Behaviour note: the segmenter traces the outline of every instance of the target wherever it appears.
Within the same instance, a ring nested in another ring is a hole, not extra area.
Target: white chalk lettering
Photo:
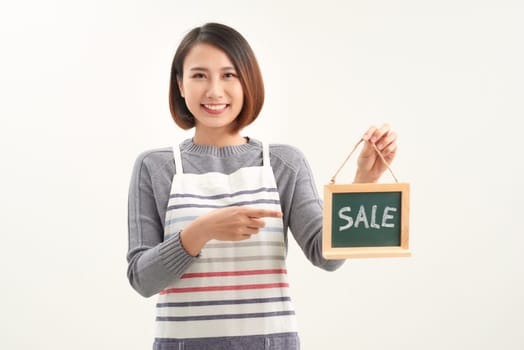
[[[359,209],[359,211],[355,220],[354,228],[358,228],[359,225],[362,221],[364,224],[365,228],[369,228],[368,220],[367,219],[364,206],[362,204]]]
[[[373,205],[372,208],[371,217],[371,221],[370,226],[371,228],[380,229],[380,224],[379,226],[376,222],[376,217],[377,205]]]
[[[339,209],[338,214],[339,219],[344,220],[346,223],[338,227],[339,231],[347,230],[351,228],[358,228],[364,226],[365,229],[393,228],[395,227],[395,223],[393,222],[397,208],[386,206],[382,213],[382,220],[379,224],[377,221],[377,215],[380,219],[379,205],[371,205],[371,213],[367,213],[363,204],[359,208],[358,212],[354,218],[350,215],[351,209],[350,205]],[[370,221],[367,219],[370,218]]]
[[[393,215],[389,215],[389,212],[396,212],[397,210],[397,208],[391,207],[386,207],[384,210],[382,222],[381,226],[384,227],[392,228],[394,227],[394,223],[387,223],[387,220],[395,218],[394,217]]]
[[[349,216],[344,214],[346,212],[350,212],[352,208],[348,207],[343,207],[338,211],[339,218],[347,221],[347,224],[339,227],[339,231],[345,230],[349,228],[353,225],[353,221],[352,217]]]

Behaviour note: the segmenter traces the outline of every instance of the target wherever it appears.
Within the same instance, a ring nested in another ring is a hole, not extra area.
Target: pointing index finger
[[[247,215],[252,218],[257,218],[270,217],[279,218],[283,216],[282,212],[273,210],[261,209],[256,208],[252,208],[248,210]]]

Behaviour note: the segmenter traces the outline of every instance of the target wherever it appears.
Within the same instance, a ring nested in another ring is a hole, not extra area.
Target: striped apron
[[[237,242],[211,240],[203,247],[199,257],[180,278],[160,292],[156,310],[155,349],[299,349],[296,332],[295,313],[290,299],[285,262],[286,250],[282,218],[264,218],[266,225],[259,233],[246,240]],[[217,208],[232,206],[247,206],[281,211],[279,196],[269,158],[268,146],[263,146],[263,166],[242,168],[229,175],[216,172],[200,174],[184,174],[179,146],[173,148],[176,170],[173,180],[166,214],[164,239],[168,239],[200,215]]]

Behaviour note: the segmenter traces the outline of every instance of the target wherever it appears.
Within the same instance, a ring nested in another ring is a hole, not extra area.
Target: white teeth
[[[226,108],[227,104],[215,105],[210,105],[204,104],[204,107],[211,110],[221,110]]]

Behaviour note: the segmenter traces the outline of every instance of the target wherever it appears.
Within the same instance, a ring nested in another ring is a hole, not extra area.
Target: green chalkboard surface
[[[328,259],[335,259],[357,257],[384,257],[411,256],[408,246],[409,226],[409,184],[403,183],[395,184],[372,184],[326,185],[324,193],[323,255]]]
[[[332,247],[359,247],[382,246],[400,246],[400,236],[401,192],[373,192],[369,193],[358,192],[354,193],[333,193],[332,228]]]

